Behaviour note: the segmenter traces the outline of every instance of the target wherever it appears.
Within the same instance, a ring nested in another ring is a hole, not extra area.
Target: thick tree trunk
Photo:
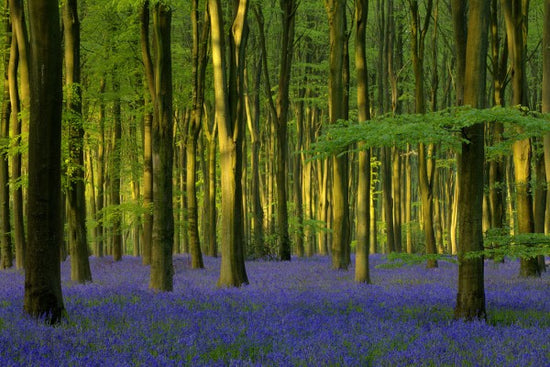
[[[220,152],[222,201],[221,206],[221,245],[222,259],[218,286],[223,287],[241,286],[248,283],[244,262],[244,233],[242,199],[242,186],[241,179],[242,169],[241,150],[243,135],[242,111],[238,109],[240,103],[242,108],[243,96],[244,52],[246,45],[245,31],[248,8],[248,0],[234,0],[235,9],[230,40],[232,54],[227,56],[231,59],[230,68],[226,69],[225,57],[224,24],[220,0],[208,0],[211,23],[211,34],[215,97],[215,117],[218,124]],[[226,74],[229,70],[229,85]]]
[[[470,251],[483,251],[482,216],[484,148],[484,124],[477,124],[462,130],[462,136],[469,141],[462,144],[462,150],[458,157],[458,183],[459,187],[458,200],[458,252],[459,266],[457,299],[454,314],[455,319],[475,320],[474,319],[486,319],[484,283],[484,265],[483,258],[466,259],[465,255]],[[487,39],[489,11],[488,2],[484,0],[470,0],[467,36],[464,82],[464,103],[478,108],[485,108],[485,90]],[[455,24],[455,32],[463,31],[456,24],[462,24],[466,21],[462,19]]]
[[[112,242],[111,253],[114,261],[120,261],[122,258],[122,244],[123,240],[122,231],[122,214],[120,210],[121,198],[120,192],[121,188],[121,138],[122,133],[121,118],[121,110],[120,85],[118,80],[116,80],[119,76],[113,74],[113,92],[116,96],[113,102],[113,117],[114,125],[113,146],[111,154],[110,167],[110,175],[111,203],[115,209],[115,214],[113,215],[112,232]]]
[[[60,268],[60,245],[63,240],[61,216],[61,130],[62,90],[62,59],[59,5],[57,1],[43,0],[36,0],[28,3],[31,40],[31,99],[34,101],[30,108],[28,197],[27,220],[29,233],[28,246],[25,261],[25,282],[24,305],[25,311],[35,317],[44,317],[51,324],[59,323],[64,309],[61,287]]]
[[[153,6],[153,29],[154,49],[156,53],[154,60],[155,89],[154,102],[154,114],[158,117],[153,119],[152,133],[153,161],[153,218],[154,216],[153,227],[150,288],[161,291],[171,291],[173,287],[173,275],[172,254],[174,235],[173,199],[172,194],[173,148],[172,70],[171,51],[171,21],[172,11],[169,6],[159,2]]]
[[[328,17],[329,27],[330,49],[329,63],[330,67],[329,82],[329,121],[333,124],[337,123],[339,119],[345,119],[347,115],[346,92],[345,88],[344,73],[347,68],[345,64],[346,32],[346,13],[345,0],[325,0],[325,5]],[[347,153],[332,158],[332,213],[333,217],[332,230],[332,267],[336,269],[347,269],[350,263],[350,234],[348,188],[349,161]]]
[[[63,18],[65,70],[66,98],[66,105],[69,123],[69,161],[67,175],[68,184],[67,195],[68,242],[71,259],[71,279],[80,283],[92,281],[91,271],[89,266],[86,221],[86,207],[83,148],[84,144],[84,133],[82,115],[82,96],[80,70],[80,23],[78,17],[78,11],[77,0],[65,0],[63,7]]]

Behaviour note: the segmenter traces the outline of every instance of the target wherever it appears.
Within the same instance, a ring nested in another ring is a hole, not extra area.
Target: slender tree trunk
[[[192,55],[193,63],[193,109],[188,128],[186,149],[187,173],[186,191],[187,197],[189,246],[192,260],[192,268],[204,268],[201,250],[198,226],[198,205],[196,191],[196,180],[197,176],[196,161],[196,150],[201,126],[204,96],[204,87],[208,43],[209,23],[205,21],[200,33],[199,30],[200,23],[199,21],[198,0],[193,0],[192,19],[193,45]]]
[[[22,155],[20,151],[22,127],[23,123],[28,127],[28,113],[24,113],[20,117],[20,111],[28,112],[30,95],[29,68],[29,44],[27,30],[23,8],[23,4],[21,0],[9,0],[10,14],[12,21],[13,34],[17,40],[16,42],[17,52],[10,52],[10,56],[13,60],[13,67],[10,71],[10,94],[12,113],[12,120],[10,126],[12,143],[12,147],[16,148],[11,160],[11,180],[19,184],[12,190],[13,214],[13,230],[16,252],[16,268],[23,268],[26,245],[24,214],[23,188],[20,183],[22,175]],[[19,88],[17,81],[17,67],[19,69],[21,88]]]
[[[67,176],[68,183],[67,198],[68,239],[71,258],[71,279],[80,283],[92,281],[91,271],[89,266],[86,221],[86,205],[84,171],[84,156],[83,152],[84,142],[84,134],[82,112],[82,96],[80,70],[80,23],[78,17],[78,11],[77,0],[65,0],[63,7],[64,54],[65,62],[66,106],[69,123],[69,161]]]
[[[61,216],[61,124],[62,102],[62,59],[59,5],[57,1],[43,0],[29,2],[29,19],[31,38],[31,98],[33,102],[30,112],[28,197],[27,219],[29,234],[27,251],[25,261],[25,281],[24,310],[34,317],[45,317],[49,323],[54,324],[60,322],[64,309],[61,286],[60,267],[60,245],[63,239]]]
[[[104,100],[105,86],[105,79],[103,76],[100,81],[100,103],[98,121],[99,119],[99,127],[98,158],[98,172],[97,187],[96,206],[97,214],[96,218],[97,222],[96,235],[96,242],[95,255],[98,257],[103,257],[104,253],[104,243],[105,233],[103,216],[103,212],[105,200],[105,104]]]
[[[146,209],[143,218],[143,256],[142,261],[144,265],[151,265],[151,259],[152,240],[153,230],[153,172],[152,149],[152,128],[154,117],[152,112],[146,112],[143,122],[144,123],[143,152],[144,156],[143,187],[143,204]],[[150,98],[145,98],[146,101],[153,101],[154,97],[155,83],[149,44],[149,24],[150,20],[149,1],[145,1],[141,9],[140,28],[140,40],[142,55]]]
[[[484,283],[484,263],[483,258],[466,259],[464,255],[471,251],[483,251],[482,216],[484,148],[484,127],[482,123],[462,129],[462,136],[469,141],[462,144],[462,150],[458,157],[458,182],[459,186],[458,201],[458,252],[459,266],[457,299],[454,314],[455,319],[475,320],[474,319],[486,319]],[[479,108],[485,107],[485,90],[487,39],[489,12],[489,3],[485,0],[469,0],[468,22],[464,19],[455,22],[455,33],[463,31],[457,24],[468,23],[464,75],[459,77],[464,77],[464,103]]]
[[[550,113],[550,21],[544,21],[543,38],[543,61],[542,104],[542,113]],[[550,133],[546,133],[544,137],[544,157],[547,191],[550,187]],[[544,19],[550,19],[550,0],[545,0],[544,15]],[[550,200],[547,200],[547,223],[550,216]],[[547,227],[545,232],[548,232]]]
[[[207,143],[207,159],[205,175],[205,215],[203,219],[205,226],[204,240],[207,256],[217,257],[217,222],[216,199],[216,189],[217,185],[216,176],[216,142],[217,126],[215,120],[206,115],[203,121],[203,134],[205,135]],[[206,112],[209,110],[205,108]]]
[[[115,211],[113,216],[112,231],[112,244],[111,251],[114,261],[120,261],[122,258],[122,243],[123,239],[122,232],[122,214],[120,210],[121,199],[120,195],[121,185],[121,137],[122,133],[121,120],[121,110],[120,85],[117,79],[120,76],[113,74],[113,92],[116,96],[113,102],[113,125],[114,132],[113,141],[113,145],[110,162],[110,175],[111,203]]]
[[[358,186],[357,203],[357,221],[355,271],[355,281],[358,282],[370,283],[369,260],[370,198],[371,175],[370,152],[367,147],[363,147],[359,154]],[[369,112],[370,104],[368,90],[368,74],[366,54],[366,30],[368,15],[368,0],[356,0],[355,5],[356,26],[355,45],[355,62],[357,73],[357,90],[358,116],[360,121],[367,121],[371,117]]]
[[[0,269],[6,269],[13,266],[13,253],[11,231],[9,196],[9,173],[8,156],[7,152],[9,147],[9,132],[11,112],[11,108],[9,78],[11,62],[11,58],[9,52],[16,52],[16,48],[11,46],[16,45],[16,41],[15,37],[11,36],[11,24],[8,17],[3,14],[6,27],[5,40],[3,53],[4,63],[4,80],[3,97],[0,126],[0,204],[1,226],[2,236],[1,234]]]

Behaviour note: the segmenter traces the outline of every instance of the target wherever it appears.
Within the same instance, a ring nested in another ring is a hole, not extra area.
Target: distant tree
[[[66,174],[68,182],[67,189],[67,212],[69,249],[71,257],[71,279],[81,283],[91,281],[92,277],[88,257],[88,250],[86,220],[86,206],[84,164],[84,132],[82,114],[82,96],[80,58],[80,27],[77,0],[65,0],[63,7],[64,56],[65,64],[66,105],[68,126],[69,146],[69,161]]]
[[[484,283],[484,262],[482,257],[466,259],[465,254],[471,251],[483,251],[482,216],[483,187],[484,177],[483,169],[484,163],[484,127],[482,122],[462,129],[462,136],[468,141],[463,143],[461,152],[458,156],[458,183],[459,187],[458,206],[458,254],[459,266],[457,299],[454,314],[455,318],[469,320],[486,319]],[[452,16],[459,18],[455,22],[455,32],[463,32],[462,24],[467,24],[467,37],[458,39],[466,40],[466,46],[459,44],[455,45],[459,49],[465,49],[464,76],[460,76],[464,82],[464,104],[479,108],[485,108],[486,66],[486,60],[488,41],[489,2],[482,0],[469,0],[468,18],[464,12]],[[460,0],[453,0],[453,9],[466,9],[465,4],[457,4]]]
[[[369,262],[369,246],[371,175],[370,153],[368,149],[363,149],[359,154],[357,208],[357,221],[355,271],[355,281],[360,282],[370,283]],[[355,0],[356,31],[355,40],[355,63],[357,71],[357,92],[358,114],[359,121],[366,121],[371,118],[369,110],[370,106],[368,84],[368,74],[366,52],[367,47],[366,42],[366,30],[368,15],[368,0]]]
[[[62,103],[62,59],[59,3],[55,0],[36,0],[28,3],[30,31],[30,59],[31,101],[29,134],[28,191],[27,221],[29,234],[25,265],[25,282],[24,305],[25,311],[35,317],[45,317],[49,323],[54,324],[60,321],[64,308],[61,289],[60,268],[60,245],[63,240],[61,216],[61,125]]]

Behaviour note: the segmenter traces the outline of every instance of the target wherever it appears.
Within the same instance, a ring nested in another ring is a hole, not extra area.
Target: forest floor
[[[94,283],[79,285],[70,282],[69,260],[62,263],[63,293],[68,316],[59,327],[49,327],[26,316],[22,310],[24,278],[21,272],[12,269],[0,272],[0,366],[343,366],[550,366],[550,272],[537,279],[519,278],[519,261],[508,261],[502,264],[486,260],[485,279],[488,319],[487,323],[452,321],[452,314],[456,296],[457,264],[440,260],[438,269],[426,269],[423,264],[396,268],[378,268],[387,261],[383,255],[371,255],[371,286],[353,282],[354,268],[347,271],[331,271],[330,258],[318,256],[284,262],[251,261],[246,263],[250,285],[235,289],[216,289],[220,259],[205,257],[205,269],[191,270],[188,255],[179,255],[174,258],[175,273],[173,293],[155,293],[148,290],[149,270],[138,258],[126,257],[116,263],[109,257],[90,259]]]

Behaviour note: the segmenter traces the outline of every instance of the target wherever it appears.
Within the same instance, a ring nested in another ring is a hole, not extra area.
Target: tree
[[[220,152],[221,178],[221,193],[222,197],[221,210],[221,256],[222,256],[218,286],[223,287],[237,287],[248,283],[244,260],[244,226],[241,176],[242,172],[242,141],[244,132],[243,119],[244,52],[246,47],[246,17],[249,5],[248,0],[236,0],[232,1],[233,9],[233,20],[229,39],[231,52],[227,57],[229,61],[229,68],[226,67],[226,56],[223,14],[220,0],[208,0],[210,16],[212,52],[215,98],[215,118],[218,125],[218,133]]]
[[[12,181],[18,183],[13,190],[13,230],[16,253],[16,268],[22,268],[24,263],[24,256],[26,245],[24,215],[23,191],[21,182],[22,174],[22,155],[20,149],[21,144],[22,124],[28,125],[28,114],[30,95],[29,66],[29,41],[27,28],[22,0],[9,0],[10,16],[12,23],[12,31],[16,38],[15,43],[17,49],[9,53],[13,61],[10,76],[10,95],[12,115],[12,120],[10,125],[12,144],[15,151],[11,159],[11,177]],[[19,69],[20,81],[20,89],[17,82],[17,68]]]
[[[345,52],[347,40],[346,29],[346,0],[325,0],[325,7],[327,12],[329,25],[330,50],[329,63],[330,67],[329,80],[329,122],[335,124],[341,119],[346,119],[348,107],[346,96],[346,87],[344,78],[345,70],[347,70]],[[333,213],[332,256],[332,267],[336,269],[347,269],[350,262],[350,233],[348,191],[348,172],[349,168],[348,157],[345,153],[332,158]]]
[[[60,245],[63,239],[61,216],[61,128],[62,98],[62,58],[60,21],[58,0],[37,0],[29,2],[30,46],[30,59],[31,101],[29,135],[29,170],[27,219],[29,235],[28,240],[28,247],[25,260],[25,282],[24,305],[25,311],[35,317],[43,317],[51,324],[59,323],[64,309],[61,287],[60,270]]]
[[[11,71],[10,66],[14,63],[10,56],[15,53],[16,39],[11,34],[11,23],[8,17],[3,14],[4,21],[6,26],[4,50],[3,55],[4,76],[3,97],[0,125],[0,209],[2,237],[1,235],[0,269],[10,268],[13,264],[13,254],[11,232],[9,190],[9,168],[8,161],[9,131],[11,112],[11,104],[9,96],[10,90],[9,80]]]
[[[91,281],[92,277],[88,257],[88,250],[86,220],[86,207],[84,165],[84,132],[82,114],[82,98],[80,60],[80,24],[78,16],[77,0],[65,0],[63,8],[64,53],[65,65],[66,102],[69,137],[69,161],[66,174],[68,182],[67,191],[67,205],[68,239],[71,258],[71,279],[80,283]]]
[[[459,229],[458,240],[458,254],[459,266],[457,299],[454,314],[455,319],[473,320],[486,318],[484,284],[484,265],[483,258],[466,258],[467,252],[483,250],[482,220],[484,145],[484,125],[479,123],[462,129],[462,137],[468,140],[462,144],[462,149],[457,159],[459,192],[458,201],[458,225]],[[489,2],[482,0],[470,0],[467,20],[461,17],[460,13],[452,16],[460,18],[455,21],[455,32],[463,32],[461,24],[467,24],[464,71],[464,104],[479,108],[483,108],[485,104],[485,86],[487,43],[489,12]],[[463,0],[454,0],[453,9],[466,9],[465,5],[456,3]],[[458,50],[464,46],[457,44]]]
[[[526,51],[528,0],[501,0],[506,26],[506,31],[508,43],[509,56],[511,63],[512,105],[528,106],[527,86],[526,61],[527,56]],[[534,233],[533,199],[531,193],[531,167],[532,147],[529,139],[523,139],[514,142],[512,146],[516,189],[517,217],[518,233]],[[537,257],[521,258],[520,275],[525,276],[540,276]]]
[[[197,172],[196,163],[197,157],[196,157],[199,134],[202,126],[205,78],[206,65],[207,61],[208,36],[209,32],[209,21],[201,22],[199,20],[198,0],[193,0],[192,19],[193,46],[192,53],[193,82],[192,113],[189,123],[186,144],[187,175],[186,180],[187,208],[187,213],[189,233],[189,246],[192,262],[192,268],[204,268],[201,250],[198,227],[198,209],[196,187]],[[202,26],[199,33],[199,27],[202,23]]]
[[[355,269],[355,282],[361,282],[370,283],[369,264],[369,240],[370,218],[370,196],[371,176],[370,153],[368,149],[364,149],[359,154],[358,181],[357,214],[357,221]],[[368,76],[366,53],[366,28],[368,16],[368,0],[355,0],[355,7],[356,24],[355,55],[355,61],[357,72],[357,91],[358,117],[360,121],[366,121],[370,119],[369,105]]]
[[[546,22],[544,22],[543,37],[543,69],[542,73],[543,77],[542,86],[542,113],[550,113],[550,22]],[[546,133],[544,136],[544,157],[546,181],[547,188],[550,187],[550,133]],[[550,19],[550,0],[546,0],[544,9],[545,19]],[[550,200],[547,200],[547,212],[550,205]]]
[[[151,272],[150,287],[155,290],[166,291],[172,291],[173,285],[172,252],[174,236],[174,226],[172,186],[173,154],[173,121],[172,86],[171,31],[171,23],[172,11],[169,5],[159,1],[153,4],[152,14],[153,18],[153,42],[154,58],[151,57],[148,44],[148,32],[142,33],[142,49],[149,89],[153,105],[152,140],[153,188],[153,228],[151,252]],[[142,30],[149,25],[149,1],[145,1],[142,10]]]

